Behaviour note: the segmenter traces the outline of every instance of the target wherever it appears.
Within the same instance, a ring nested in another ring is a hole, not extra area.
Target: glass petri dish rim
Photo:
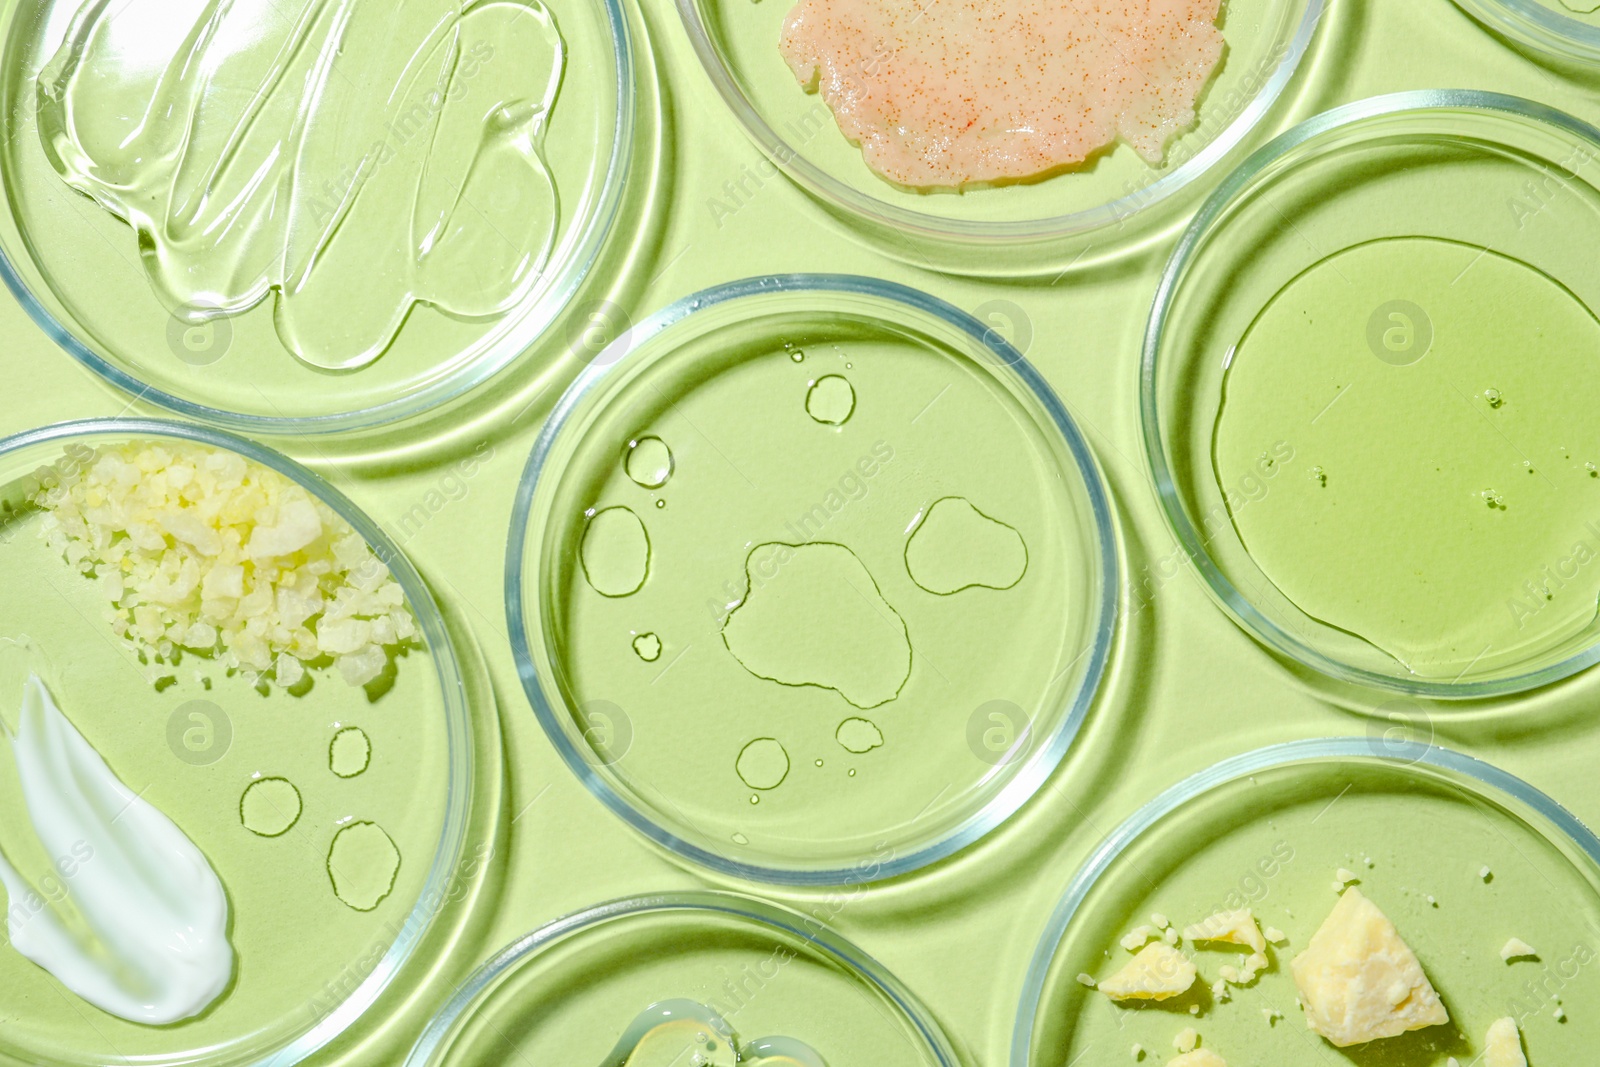
[[[37,298],[5,248],[0,247],[0,278],[33,322],[73,359],[136,401],[145,400],[176,415],[234,431],[267,435],[321,435],[369,430],[417,416],[484,384],[531,349],[566,309],[594,267],[601,250],[615,226],[634,160],[633,144],[637,116],[633,32],[620,0],[599,0],[611,29],[619,108],[612,134],[614,139],[600,200],[576,249],[572,268],[559,286],[548,293],[520,332],[518,341],[505,341],[496,357],[401,398],[349,412],[314,416],[256,415],[208,406],[155,388],[97,352],[60,321]]]
[[[1140,370],[1140,406],[1145,457],[1160,506],[1169,526],[1205,580],[1206,589],[1230,617],[1270,649],[1331,678],[1367,687],[1440,700],[1467,701],[1517,694],[1554,683],[1600,663],[1600,638],[1586,650],[1548,667],[1499,680],[1476,682],[1442,682],[1393,676],[1345,664],[1309,646],[1265,616],[1219,569],[1183,506],[1166,454],[1157,378],[1162,363],[1160,351],[1167,334],[1167,316],[1194,256],[1216,231],[1219,217],[1258,177],[1301,146],[1324,135],[1374,118],[1434,111],[1480,112],[1551,126],[1600,147],[1600,129],[1548,105],[1509,95],[1482,90],[1410,90],[1353,102],[1318,115],[1285,132],[1252,155],[1215,190],[1198,211],[1176,247],[1160,279],[1144,336]]]
[[[274,450],[228,432],[171,420],[143,418],[96,418],[54,424],[0,438],[0,459],[30,447],[85,438],[171,437],[231,451],[292,479],[322,500],[366,540],[403,588],[434,661],[445,706],[448,748],[447,806],[438,846],[420,896],[407,917],[395,941],[370,974],[335,1011],[287,1045],[255,1061],[253,1067],[289,1067],[304,1060],[348,1029],[385,991],[425,936],[440,911],[429,903],[444,899],[466,836],[467,820],[475,775],[470,722],[461,667],[441,613],[426,583],[392,540],[347,497],[315,473]]]
[[[675,0],[693,49],[714,86],[754,144],[793,180],[818,198],[877,224],[929,240],[958,242],[980,246],[1074,237],[1125,221],[1184,190],[1236,147],[1275,104],[1295,74],[1326,11],[1328,0],[1303,0],[1305,11],[1283,58],[1257,94],[1218,138],[1173,172],[1146,186],[1096,208],[1046,219],[994,222],[949,219],[889,204],[842,182],[811,162],[779,135],[756,109],[725,65],[698,10],[701,0]]]
[[[610,922],[642,915],[672,912],[694,912],[727,915],[794,935],[814,946],[852,976],[863,980],[888,997],[914,1026],[940,1067],[960,1067],[961,1062],[939,1025],[917,998],[873,957],[842,936],[793,911],[751,897],[723,891],[687,891],[618,899],[562,917],[509,945],[466,980],[448,1004],[433,1019],[405,1061],[403,1067],[427,1067],[451,1031],[481,994],[509,970],[565,939]]]
[[[1366,737],[1311,739],[1284,743],[1231,757],[1171,787],[1136,811],[1105,839],[1071,881],[1053,913],[1029,964],[1012,1037],[1010,1067],[1031,1067],[1031,1044],[1046,981],[1058,946],[1088,894],[1124,851],[1165,817],[1202,794],[1232,781],[1304,761],[1361,759],[1404,766],[1427,765],[1437,769],[1458,773],[1527,805],[1567,835],[1594,862],[1600,866],[1600,839],[1580,820],[1552,798],[1525,781],[1493,765],[1455,751],[1412,741],[1385,742],[1379,747]]]
[[[1104,677],[1116,624],[1120,577],[1116,532],[1107,491],[1092,452],[1064,405],[1038,371],[1000,334],[948,302],[898,283],[853,275],[788,274],[734,281],[679,299],[618,339],[585,368],[558,403],[540,433],[517,489],[508,543],[504,592],[512,650],[523,688],[548,738],[571,770],[598,800],[649,840],[706,869],[748,881],[816,887],[871,883],[901,876],[951,856],[985,836],[1023,806],[1057,768],[1077,736]],[[576,409],[632,352],[699,311],[763,294],[830,293],[863,296],[897,303],[956,327],[1019,376],[1048,414],[1073,455],[1093,511],[1102,586],[1088,668],[1061,724],[1004,789],[945,838],[881,865],[870,879],[854,867],[809,871],[742,863],[688,842],[645,815],[594,770],[563,728],[562,719],[534,664],[530,636],[524,622],[525,549],[531,527],[533,498],[554,444]]]
[[[1547,52],[1592,63],[1600,61],[1600,28],[1559,13],[1535,0],[1457,0],[1458,5],[1470,15],[1493,30]]]

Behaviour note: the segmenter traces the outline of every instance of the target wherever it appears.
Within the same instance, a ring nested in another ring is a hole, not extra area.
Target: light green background
[[[830,905],[825,896],[734,885],[798,907],[838,909],[834,925],[879,958],[925,1000],[970,1063],[1003,1064],[1025,966],[1060,890],[1102,836],[1156,791],[1230,754],[1291,738],[1367,732],[1367,720],[1329,705],[1310,682],[1271,658],[1221,615],[1188,567],[1158,589],[1151,607],[1124,624],[1102,697],[1064,768],[1015,820],[950,863]],[[997,297],[1017,302],[1033,322],[1031,356],[1068,404],[1100,457],[1120,512],[1128,567],[1136,577],[1175,548],[1147,483],[1139,439],[1136,373],[1140,335],[1171,237],[1138,256],[1049,285],[1005,286],[950,279],[919,270],[867,249],[787,182],[771,179],[753,200],[718,226],[706,200],[760,158],[707,82],[668,0],[642,0],[671,118],[655,213],[614,298],[638,318],[704,286],[754,274],[791,271],[854,272],[902,281],[972,310]],[[516,483],[543,419],[576,366],[567,356],[553,375],[537,369],[565,346],[559,337],[444,418],[383,440],[351,444],[300,438],[270,442],[324,474],[391,531],[436,489],[454,463],[487,440],[494,453],[469,482],[469,493],[398,535],[419,568],[474,629],[491,667],[505,733],[509,779],[502,822],[515,823],[494,864],[505,883],[499,911],[451,963],[460,977],[509,941],[557,916],[611,897],[707,884],[705,878],[652,849],[594,801],[558,760],[527,706],[509,653],[501,591],[504,544]],[[1584,77],[1520,55],[1445,0],[1333,0],[1280,125],[1362,96],[1423,87],[1492,89],[1534,98],[1600,121],[1600,72]],[[1582,818],[1600,825],[1600,790],[1594,787],[1600,728],[1588,720],[1600,701],[1600,671],[1555,690],[1436,723],[1441,743],[1490,759],[1553,794]],[[9,299],[0,302],[0,360],[11,383],[0,417],[5,433],[71,418],[154,412],[109,389],[60,352]],[[420,1012],[398,1021],[381,1042],[342,1052],[346,1062],[392,1063],[427,1022]],[[1370,710],[1387,698],[1362,697]]]

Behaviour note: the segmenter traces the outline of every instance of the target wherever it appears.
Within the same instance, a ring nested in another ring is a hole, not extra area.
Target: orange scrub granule
[[[860,146],[870,168],[896,184],[932,188],[1029,178],[1080,162],[1120,137],[1153,164],[1161,161],[1168,141],[1195,121],[1195,103],[1221,60],[1225,43],[1217,24],[1222,0],[799,0],[786,20],[780,49],[802,85],[817,87],[847,137]]]

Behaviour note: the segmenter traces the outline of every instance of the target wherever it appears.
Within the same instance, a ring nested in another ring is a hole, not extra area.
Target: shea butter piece
[[[1309,1027],[1338,1047],[1348,1047],[1449,1022],[1449,1014],[1423,971],[1420,962],[1384,913],[1357,889],[1347,890],[1304,951],[1291,962],[1291,970],[1305,1006]]]
[[[1159,931],[1148,925],[1137,928],[1122,938],[1120,944],[1126,951],[1136,952],[1146,943],[1159,936]]]
[[[1537,957],[1537,950],[1523,940],[1514,937],[1507,941],[1500,951],[1500,955],[1503,961],[1509,963],[1517,959],[1528,959]]]
[[[1527,1067],[1527,1061],[1522,1051],[1520,1035],[1515,1020],[1508,1017],[1496,1021],[1491,1026],[1486,1037],[1483,1067]]]
[[[1182,1030],[1174,1039],[1173,1044],[1175,1049],[1181,1053],[1187,1053],[1192,1051],[1199,1045],[1199,1035],[1193,1027]]]
[[[1222,942],[1250,947],[1257,954],[1266,952],[1267,943],[1250,908],[1216,913],[1200,923],[1187,927],[1183,932],[1183,936],[1191,940],[1205,942]]]
[[[1187,992],[1195,982],[1198,970],[1183,954],[1161,942],[1155,942],[1143,949],[1120,971],[1099,983],[1098,990],[1115,1001],[1136,1000],[1166,1000]]]
[[[1169,1067],[1227,1067],[1225,1060],[1219,1055],[1209,1050],[1199,1049],[1177,1057],[1171,1061]]]

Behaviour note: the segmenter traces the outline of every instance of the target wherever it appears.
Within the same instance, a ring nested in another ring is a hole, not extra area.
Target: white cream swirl
[[[91,935],[78,935],[1,854],[0,877],[8,895],[7,924],[12,946],[83,999],[112,1014],[141,1024],[164,1025],[200,1014],[227,988],[233,974],[234,954],[227,937],[229,909],[224,889],[204,855],[169,818],[126,786],[59,709],[39,675],[30,672],[24,684],[20,724],[15,736],[6,731],[29,817],[40,845],[58,863],[72,864],[67,896]]]

